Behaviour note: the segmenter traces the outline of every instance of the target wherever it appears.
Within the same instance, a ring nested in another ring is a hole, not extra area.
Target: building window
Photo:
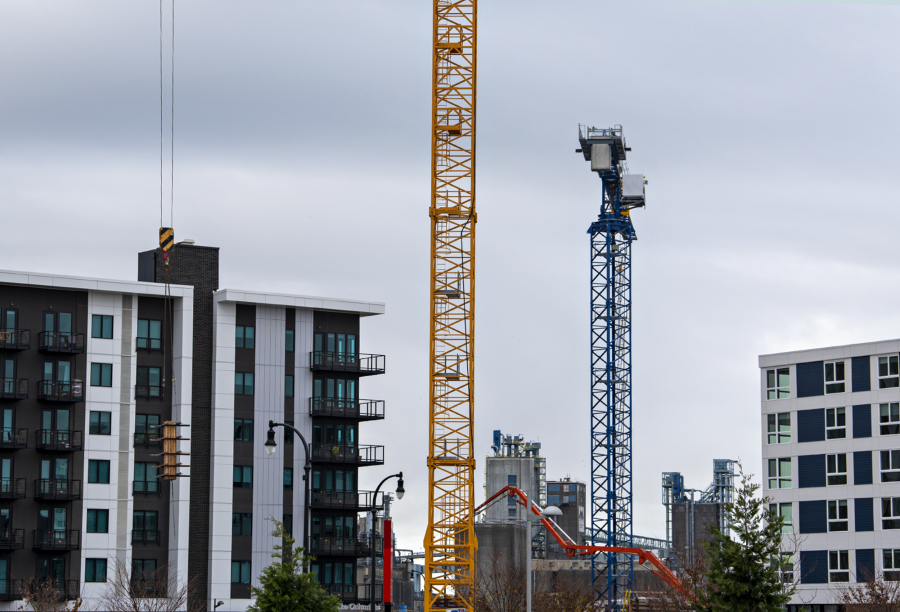
[[[252,482],[253,466],[233,466],[233,484],[234,488],[252,488]]]
[[[295,435],[293,431],[285,426],[284,431],[284,442],[287,444],[293,444]],[[286,419],[285,424],[293,427],[294,423],[293,421],[287,421]]]
[[[894,497],[892,498],[882,498],[882,529],[886,530],[893,529],[900,529],[900,497]]]
[[[232,535],[237,536],[248,536],[252,535],[252,513],[233,513],[232,518]]]
[[[91,558],[86,560],[85,569],[85,582],[107,582],[107,559],[99,559]]]
[[[251,561],[232,561],[231,566],[231,580],[232,584],[250,584],[251,578]]]
[[[900,387],[900,366],[897,355],[889,356],[879,357],[878,369],[879,385],[880,389]]]
[[[134,463],[134,492],[159,492],[159,484],[157,478],[158,472],[157,463],[141,462]]]
[[[157,367],[137,366],[136,371],[137,378],[136,391],[136,397],[161,397],[161,369]]]
[[[840,408],[829,408],[825,410],[826,422],[826,439],[835,439],[846,438],[846,409],[842,407]]]
[[[253,442],[253,419],[234,419],[234,441]]]
[[[133,521],[134,541],[151,543],[158,542],[158,511],[133,511]]]
[[[89,418],[89,434],[104,435],[111,435],[111,412],[99,411],[91,411]]]
[[[92,338],[113,339],[113,317],[105,315],[92,315],[91,336]]]
[[[136,343],[138,349],[161,349],[161,329],[162,323],[160,320],[138,319],[138,327]]]
[[[834,500],[828,502],[828,532],[848,531],[848,511],[847,500]]]
[[[768,435],[768,444],[775,444],[790,443],[791,439],[791,433],[790,412],[771,414],[767,415]]]
[[[779,516],[783,518],[783,522],[782,533],[793,533],[792,508],[792,503],[769,503],[769,512],[775,517]]]
[[[254,379],[254,373],[245,373],[235,372],[235,395],[253,395]]]
[[[108,517],[109,511],[106,509],[87,509],[87,525],[86,529],[87,533],[108,533]]]
[[[282,522],[284,526],[284,530],[287,535],[291,536],[293,531],[292,526],[292,515],[288,514],[284,514]]]
[[[781,553],[781,565],[779,569],[781,580],[783,584],[793,584],[794,580],[794,558],[792,554],[788,553]]]
[[[111,387],[112,371],[112,364],[91,363],[91,386]]]
[[[294,330],[286,330],[285,335],[285,340],[286,352],[294,352]]]
[[[770,369],[766,371],[767,391],[767,400],[790,398],[790,381],[789,368],[779,368],[777,369]]]
[[[88,465],[88,482],[90,483],[109,484],[110,460],[89,460]]]
[[[842,582],[849,582],[849,554],[847,550],[841,551],[829,551],[829,582],[833,583]]]
[[[824,364],[825,372],[825,394],[836,393],[843,393],[845,390],[845,372],[844,361],[836,361],[834,362],[827,362]]]
[[[880,452],[881,458],[881,482],[900,482],[900,450],[886,450]]]
[[[791,458],[786,458],[768,459],[768,489],[791,488]]]
[[[284,490],[293,490],[293,468],[284,468],[283,479]]]
[[[285,397],[292,398],[294,395],[294,375],[285,375]]]
[[[160,422],[160,415],[139,414],[135,414],[135,444],[150,445],[152,440],[157,440],[161,437]],[[157,441],[155,444],[159,444]]]
[[[900,581],[900,550],[896,549],[885,549],[883,552],[883,573],[885,581]]]
[[[152,589],[153,575],[156,571],[157,567],[157,561],[154,559],[132,559],[132,573],[131,578],[132,582],[146,581],[151,583],[147,587],[148,590]]]
[[[826,463],[827,483],[829,486],[838,485],[847,485],[847,465],[846,454],[834,454],[826,456]]]
[[[880,431],[881,435],[893,435],[900,434],[900,403],[884,403],[879,405],[880,413]]]
[[[255,346],[255,328],[251,326],[236,326],[236,348],[240,348],[253,349]]]

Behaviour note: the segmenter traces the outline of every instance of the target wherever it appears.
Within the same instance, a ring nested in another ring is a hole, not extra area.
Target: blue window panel
[[[853,461],[854,485],[873,484],[872,451],[857,451],[853,453]]]
[[[873,502],[873,498],[856,498],[854,501],[855,532],[870,532],[874,530],[874,523]]]
[[[852,409],[853,435],[854,438],[866,438],[871,437],[871,404],[854,405]]]
[[[816,500],[812,501],[799,501],[799,533],[803,534],[818,533],[827,533],[827,504],[826,500]]]
[[[875,579],[875,556],[874,549],[856,549],[856,582],[866,582]]]
[[[819,455],[807,455],[798,457],[798,478],[799,488],[803,488],[822,487],[826,486],[826,458],[824,454]]]
[[[820,409],[803,410],[797,411],[797,440],[801,443],[808,442],[825,441],[825,408]]]
[[[801,573],[800,580],[801,584],[824,584],[828,583],[828,551],[810,551],[800,551],[800,559]]]
[[[852,371],[851,376],[852,388],[852,392],[871,391],[870,364],[870,356],[853,357],[851,364]]]
[[[797,394],[798,397],[811,397],[824,395],[824,365],[821,360],[816,362],[802,363],[796,364]]]

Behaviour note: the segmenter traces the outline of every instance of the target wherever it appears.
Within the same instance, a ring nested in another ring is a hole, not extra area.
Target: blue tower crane
[[[591,274],[591,527],[594,534],[603,534],[609,546],[631,547],[633,543],[632,518],[632,455],[631,244],[636,238],[630,215],[631,210],[645,205],[645,177],[629,173],[626,162],[627,149],[621,126],[601,129],[579,125],[579,149],[603,183],[600,215],[589,227]],[[621,610],[626,592],[633,586],[633,562],[630,556],[600,552],[592,557],[592,578],[597,600],[604,610]]]

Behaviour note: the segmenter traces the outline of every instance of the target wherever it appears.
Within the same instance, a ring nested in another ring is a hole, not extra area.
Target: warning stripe
[[[174,228],[160,228],[160,238],[159,242],[161,250],[165,252],[169,250],[174,242]]]

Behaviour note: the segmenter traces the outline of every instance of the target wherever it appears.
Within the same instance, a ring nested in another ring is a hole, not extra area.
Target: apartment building
[[[900,580],[900,366],[900,339],[760,356],[761,430],[763,465],[763,494],[772,498],[771,509],[785,518],[784,539],[784,580],[797,583],[798,591],[792,602],[796,610],[802,604],[810,611],[834,604],[834,592],[840,585],[883,574],[886,580]]]

